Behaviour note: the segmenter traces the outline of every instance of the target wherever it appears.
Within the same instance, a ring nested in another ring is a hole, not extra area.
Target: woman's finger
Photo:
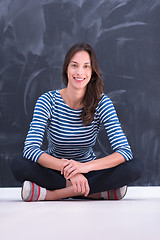
[[[62,165],[61,170],[61,174],[64,174],[64,169],[66,165],[66,163]]]
[[[88,195],[90,190],[88,182],[86,185],[86,190],[85,195],[87,198]]]
[[[75,192],[77,193],[78,191],[78,187],[77,183],[73,183],[73,187]]]
[[[78,172],[76,169],[74,170],[69,174],[68,175],[66,179],[69,179],[76,175]]]
[[[84,195],[86,192],[86,188],[85,183],[82,183],[82,187],[81,185],[82,189],[82,194]]]
[[[68,164],[69,166],[69,160],[65,159],[62,159],[65,161],[62,166],[61,169],[61,174],[64,174],[64,169]]]
[[[73,167],[71,164],[67,164],[64,168],[64,171],[68,171],[69,169]]]
[[[80,183],[77,183],[77,187],[78,193],[81,193],[82,192],[82,188]]]
[[[76,167],[75,166],[69,167],[68,165],[65,169],[64,167],[64,174],[65,178],[69,178],[72,177],[70,176],[73,172],[77,171],[76,170]],[[75,173],[72,175],[72,176],[75,175]]]

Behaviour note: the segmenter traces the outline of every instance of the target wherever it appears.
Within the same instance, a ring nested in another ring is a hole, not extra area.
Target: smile
[[[82,81],[86,79],[84,78],[78,78],[74,77],[74,79],[78,81]]]

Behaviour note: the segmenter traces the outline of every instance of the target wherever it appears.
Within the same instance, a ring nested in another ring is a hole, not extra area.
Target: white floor
[[[22,201],[20,195],[20,188],[0,188],[0,240],[42,240],[40,239],[48,240],[52,239],[53,240],[65,239],[70,240],[84,240],[88,239],[105,240],[134,240],[160,240],[160,187],[129,187],[127,194],[123,200],[119,201],[102,201],[80,200],[68,200],[49,202],[33,202],[27,203]]]

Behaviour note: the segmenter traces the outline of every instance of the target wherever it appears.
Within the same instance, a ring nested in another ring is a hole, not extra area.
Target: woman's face
[[[68,81],[68,86],[72,86],[73,88],[80,89],[86,88],[87,85],[91,78],[92,72],[91,61],[89,53],[85,51],[78,51],[72,57],[67,69]]]

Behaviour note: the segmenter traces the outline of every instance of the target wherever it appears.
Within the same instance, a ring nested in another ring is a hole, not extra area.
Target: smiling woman
[[[142,168],[140,162],[133,158],[131,150],[126,137],[122,130],[116,111],[111,100],[103,92],[103,83],[101,77],[100,69],[94,52],[90,45],[83,43],[78,43],[69,50],[64,60],[63,73],[63,78],[66,88],[47,92],[38,99],[35,107],[33,117],[28,134],[26,138],[24,149],[24,160],[14,162],[11,168],[17,180],[23,182],[22,197],[23,201],[52,200],[56,200],[78,196],[82,198],[99,199],[113,199],[117,200],[123,198],[126,192],[127,185],[135,180],[140,176]],[[110,155],[97,159],[93,150],[101,124],[105,129],[113,151]],[[47,132],[48,142],[48,147],[46,151],[41,150],[45,130]]]
[[[71,60],[71,61],[68,66],[67,72],[68,78],[68,88],[70,85],[73,78],[79,85],[79,83],[83,83],[83,85],[77,86],[78,90],[80,88],[84,88],[84,87],[86,88],[82,90],[85,91],[88,83],[90,81],[92,72],[91,65],[90,57],[88,53],[89,52],[84,51],[80,51],[76,53],[75,53]]]
[[[90,56],[89,56],[88,52],[84,51],[79,51],[74,54],[68,66],[67,71],[67,77],[68,79],[67,88],[60,91],[61,95],[64,100],[70,107],[74,109],[78,109],[84,107],[83,100],[86,91],[87,85],[91,79],[92,72]]]
[[[104,86],[101,77],[101,71],[95,54],[92,48],[89,44],[85,43],[79,43],[77,44],[72,46],[71,48],[66,55],[64,62],[63,69],[63,81],[64,83],[67,87],[67,89],[69,85],[68,83],[69,79],[68,72],[68,68],[70,68],[70,64],[75,70],[75,74],[74,77],[79,77],[79,75],[87,74],[86,75],[86,79],[82,85],[82,88],[81,88],[83,99],[81,99],[81,104],[83,107],[82,115],[81,115],[83,122],[84,125],[90,124],[93,121],[94,117],[95,110],[100,100],[102,94],[104,90]],[[84,75],[83,78],[85,77]],[[86,85],[84,84],[87,83]]]

